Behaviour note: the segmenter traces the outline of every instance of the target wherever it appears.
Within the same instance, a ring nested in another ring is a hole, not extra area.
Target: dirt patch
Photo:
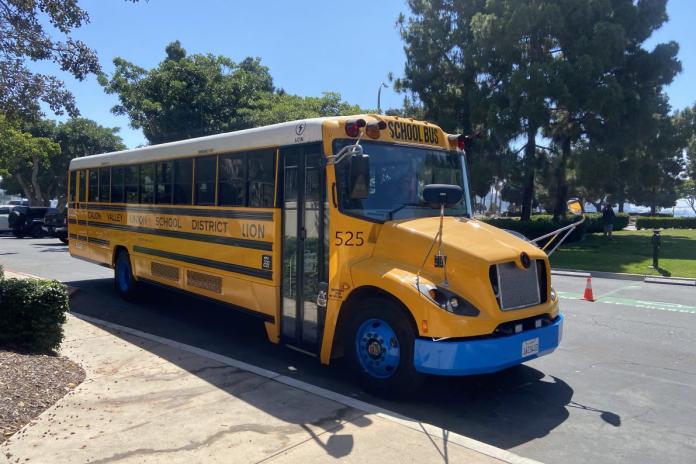
[[[83,381],[85,377],[85,372],[81,367],[63,356],[56,356],[19,353],[0,349],[0,443],[4,442],[13,434],[56,402]]]

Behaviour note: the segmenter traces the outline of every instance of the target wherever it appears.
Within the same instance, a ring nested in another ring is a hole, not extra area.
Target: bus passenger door
[[[282,309],[281,333],[283,341],[290,346],[315,354],[319,353],[325,317],[325,302],[321,306],[317,304],[319,294],[322,290],[324,302],[328,270],[327,243],[328,233],[325,171],[320,164],[321,150],[319,143],[305,146],[281,148],[281,155],[283,174],[283,218]]]

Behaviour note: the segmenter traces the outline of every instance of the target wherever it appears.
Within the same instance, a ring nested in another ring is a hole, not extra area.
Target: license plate
[[[526,357],[540,353],[539,352],[539,337],[524,341],[522,344],[522,357]]]

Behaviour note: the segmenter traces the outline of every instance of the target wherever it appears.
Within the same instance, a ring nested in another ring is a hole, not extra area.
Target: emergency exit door
[[[281,149],[281,161],[283,180],[283,267],[281,288],[282,302],[282,311],[281,332],[283,341],[287,344],[315,354],[319,351],[324,324],[327,274],[327,252],[328,234],[325,172],[320,163],[321,156],[321,148],[319,144],[308,145]]]

